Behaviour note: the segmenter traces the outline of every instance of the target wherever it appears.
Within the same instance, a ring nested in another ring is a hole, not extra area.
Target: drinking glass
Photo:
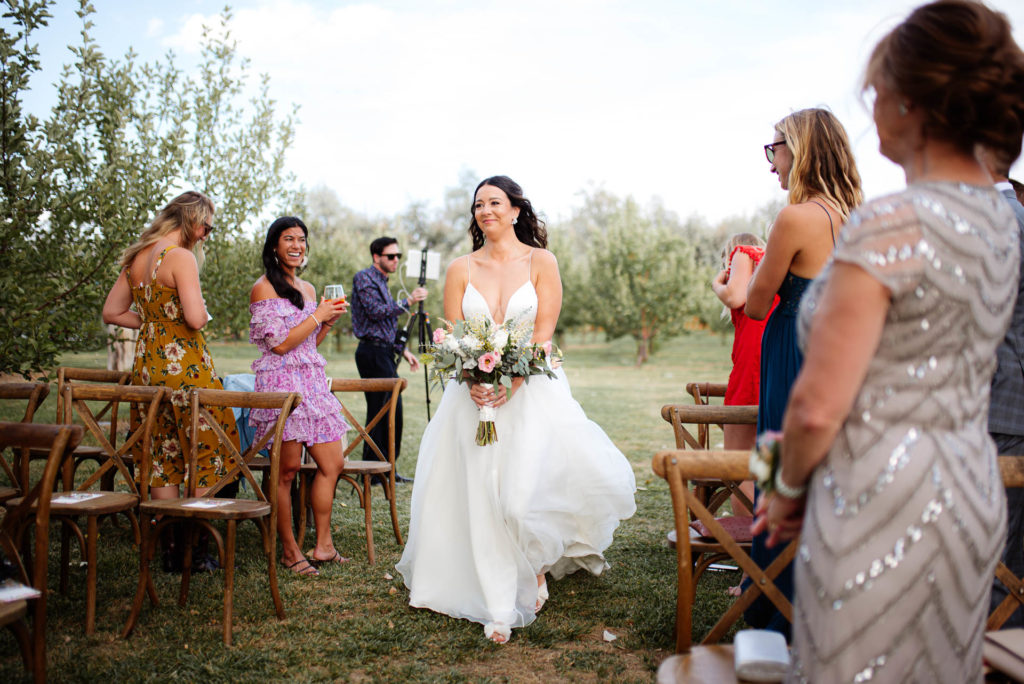
[[[324,291],[324,298],[334,300],[339,299],[344,300],[345,296],[344,289],[341,284],[326,285]]]

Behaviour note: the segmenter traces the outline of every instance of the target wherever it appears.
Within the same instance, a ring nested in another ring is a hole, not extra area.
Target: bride
[[[411,605],[484,624],[485,636],[498,644],[509,640],[512,628],[531,624],[547,598],[546,573],[556,580],[581,568],[598,575],[608,567],[603,555],[619,522],[634,515],[635,479],[629,462],[573,399],[563,370],[558,368],[555,379],[534,375],[528,384],[515,378],[508,398],[499,386],[497,393],[479,385],[448,383],[436,415],[422,437],[413,490],[408,541],[398,567],[409,589]],[[533,343],[550,342],[560,313],[562,290],[556,259],[546,248],[547,233],[518,184],[503,175],[484,179],[476,189],[470,228],[474,252],[454,260],[448,268],[444,293],[445,317],[451,321],[482,315],[498,323],[522,316],[533,322]],[[480,405],[496,406],[497,443],[482,447],[474,443]]]

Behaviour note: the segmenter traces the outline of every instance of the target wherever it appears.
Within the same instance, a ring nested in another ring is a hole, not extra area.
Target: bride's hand
[[[494,399],[490,404],[496,408],[507,403],[523,383],[523,377],[517,377],[513,379],[511,388],[507,393],[503,386],[496,386],[493,391]]]
[[[470,397],[478,407],[490,405],[494,398],[494,394],[492,390],[485,387],[481,384],[472,382],[470,384]]]

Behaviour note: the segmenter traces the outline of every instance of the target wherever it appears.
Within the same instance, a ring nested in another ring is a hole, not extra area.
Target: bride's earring
[[[517,223],[517,217],[514,217],[512,221],[512,225],[515,226]]]

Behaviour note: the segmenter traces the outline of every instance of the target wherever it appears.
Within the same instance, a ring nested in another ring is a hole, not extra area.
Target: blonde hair
[[[205,232],[205,225],[211,223],[215,210],[212,200],[201,192],[195,191],[188,191],[176,197],[162,209],[136,242],[125,249],[120,258],[121,267],[127,267],[138,254],[175,230],[180,228],[184,248],[192,250],[201,268],[204,260],[202,244],[198,237]]]
[[[783,136],[785,143],[793,158],[793,163],[788,177],[789,204],[805,203],[817,195],[828,200],[838,211],[844,221],[848,219],[852,210],[863,201],[861,181],[848,137],[844,128],[835,116],[826,109],[811,108],[794,112],[777,123],[774,129]]]
[[[726,241],[723,247],[722,258],[727,269],[729,266],[728,259],[733,250],[738,246],[752,246],[764,249],[766,245],[765,241],[755,234],[743,232],[731,235]]]

